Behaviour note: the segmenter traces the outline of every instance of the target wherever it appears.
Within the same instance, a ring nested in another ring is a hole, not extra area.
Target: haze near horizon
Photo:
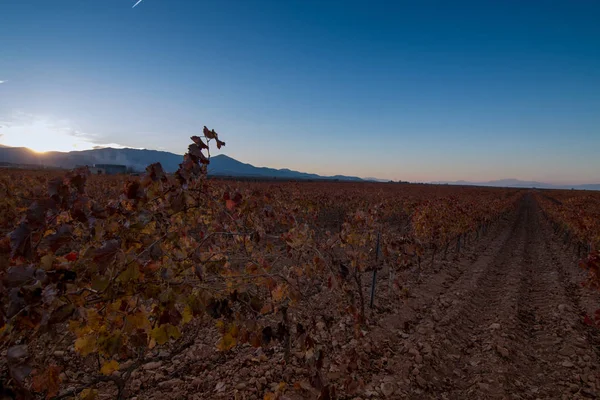
[[[339,174],[413,181],[482,181],[511,178],[561,184],[597,183],[600,160],[596,153],[600,142],[600,2],[449,2],[265,1],[186,1],[182,0],[28,1],[9,0],[0,7],[0,145],[29,147],[38,151],[71,151],[103,146],[145,148],[184,153],[191,135],[199,133],[204,125],[219,131],[227,143],[224,154],[254,165],[297,170],[325,175]]]

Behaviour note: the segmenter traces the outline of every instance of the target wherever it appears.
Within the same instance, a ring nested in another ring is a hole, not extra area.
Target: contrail
[[[132,8],[134,8],[144,0],[138,0],[133,6]]]

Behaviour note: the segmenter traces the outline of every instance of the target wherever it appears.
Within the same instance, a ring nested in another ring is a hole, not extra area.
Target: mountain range
[[[125,165],[135,171],[144,171],[147,165],[157,162],[160,162],[166,172],[175,172],[182,161],[182,155],[162,151],[124,148],[125,149],[103,148],[82,151],[38,153],[23,147],[12,147],[0,146],[0,163],[61,168],[69,169],[80,165],[109,164]],[[318,180],[363,181],[360,177],[339,175],[331,176],[324,176],[285,169],[278,169],[263,167],[256,167],[221,154],[212,157],[209,166],[209,174],[216,176],[227,176],[253,178],[265,178]]]
[[[38,153],[23,147],[9,147],[0,145],[0,166],[4,163],[32,166],[39,166],[70,169],[82,165],[107,164],[116,164],[125,165],[135,171],[144,171],[147,165],[160,161],[166,172],[175,172],[182,160],[182,156],[168,152],[154,150],[125,148],[121,149],[109,148],[101,148],[83,151]],[[257,167],[221,154],[211,157],[211,162],[209,166],[209,174],[215,176],[224,176],[266,179],[288,179],[358,181],[388,182],[388,180],[341,175],[329,176],[324,176],[285,169],[277,169],[265,167]],[[434,184],[485,186],[552,189],[600,190],[600,184],[564,185],[557,185],[534,181],[524,181],[516,179],[504,179],[482,182],[460,181],[446,181],[430,182]]]
[[[554,189],[565,189],[588,190],[600,190],[600,184],[563,185],[559,185],[533,181],[524,181],[516,179],[503,179],[501,180],[495,180],[483,182],[473,182],[461,180],[457,181],[445,181],[431,182],[434,184],[460,185],[477,186],[505,187],[522,188]]]

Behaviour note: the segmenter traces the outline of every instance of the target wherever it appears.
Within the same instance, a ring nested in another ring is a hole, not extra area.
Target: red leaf
[[[191,139],[200,149],[208,149],[208,147],[200,137],[196,136],[192,136]]]
[[[161,180],[163,180],[166,178],[165,173],[161,164],[159,163],[153,163],[146,168],[147,173],[146,176],[148,177],[154,182]]]
[[[46,398],[51,398],[57,395],[59,391],[61,367],[55,365],[51,365],[44,373],[40,374],[35,374],[32,384],[32,388],[37,392],[46,392]]]
[[[235,208],[236,204],[233,200],[228,200],[230,199],[226,200],[226,205],[227,209],[231,211]]]
[[[78,257],[78,253],[73,251],[69,253],[64,257],[69,261],[72,262],[76,261]]]
[[[213,130],[209,130],[205,125],[203,129],[203,133],[207,139],[218,139],[218,134]]]

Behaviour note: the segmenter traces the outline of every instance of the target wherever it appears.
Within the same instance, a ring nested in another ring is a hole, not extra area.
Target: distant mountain
[[[225,176],[252,177],[263,177],[289,179],[331,179],[355,181],[363,181],[358,177],[338,175],[332,176],[322,176],[315,174],[306,173],[285,169],[276,169],[265,167],[256,167],[250,164],[241,162],[225,155],[212,156],[209,166],[209,174]]]
[[[372,177],[367,177],[363,179],[367,181],[378,182],[390,182],[390,179],[383,179]]]
[[[555,189],[565,189],[588,190],[600,190],[600,184],[565,185],[557,185],[534,181],[523,181],[516,179],[503,179],[501,180],[496,180],[484,182],[473,182],[461,180],[457,181],[447,181],[431,182],[435,184],[461,185],[478,186],[506,187],[523,188]]]
[[[5,163],[37,166],[54,167],[70,169],[80,165],[109,164],[116,164],[125,165],[137,171],[143,171],[146,166],[155,162],[160,162],[166,172],[175,172],[182,160],[182,156],[168,152],[152,150],[127,148],[123,149],[104,148],[82,151],[37,153],[27,148],[2,147],[0,149],[0,163]],[[285,169],[276,169],[264,167],[256,167],[250,164],[241,162],[225,155],[212,156],[208,174],[219,176],[293,179],[320,179],[352,181],[362,181],[360,177],[338,175],[334,176],[324,176]]]

